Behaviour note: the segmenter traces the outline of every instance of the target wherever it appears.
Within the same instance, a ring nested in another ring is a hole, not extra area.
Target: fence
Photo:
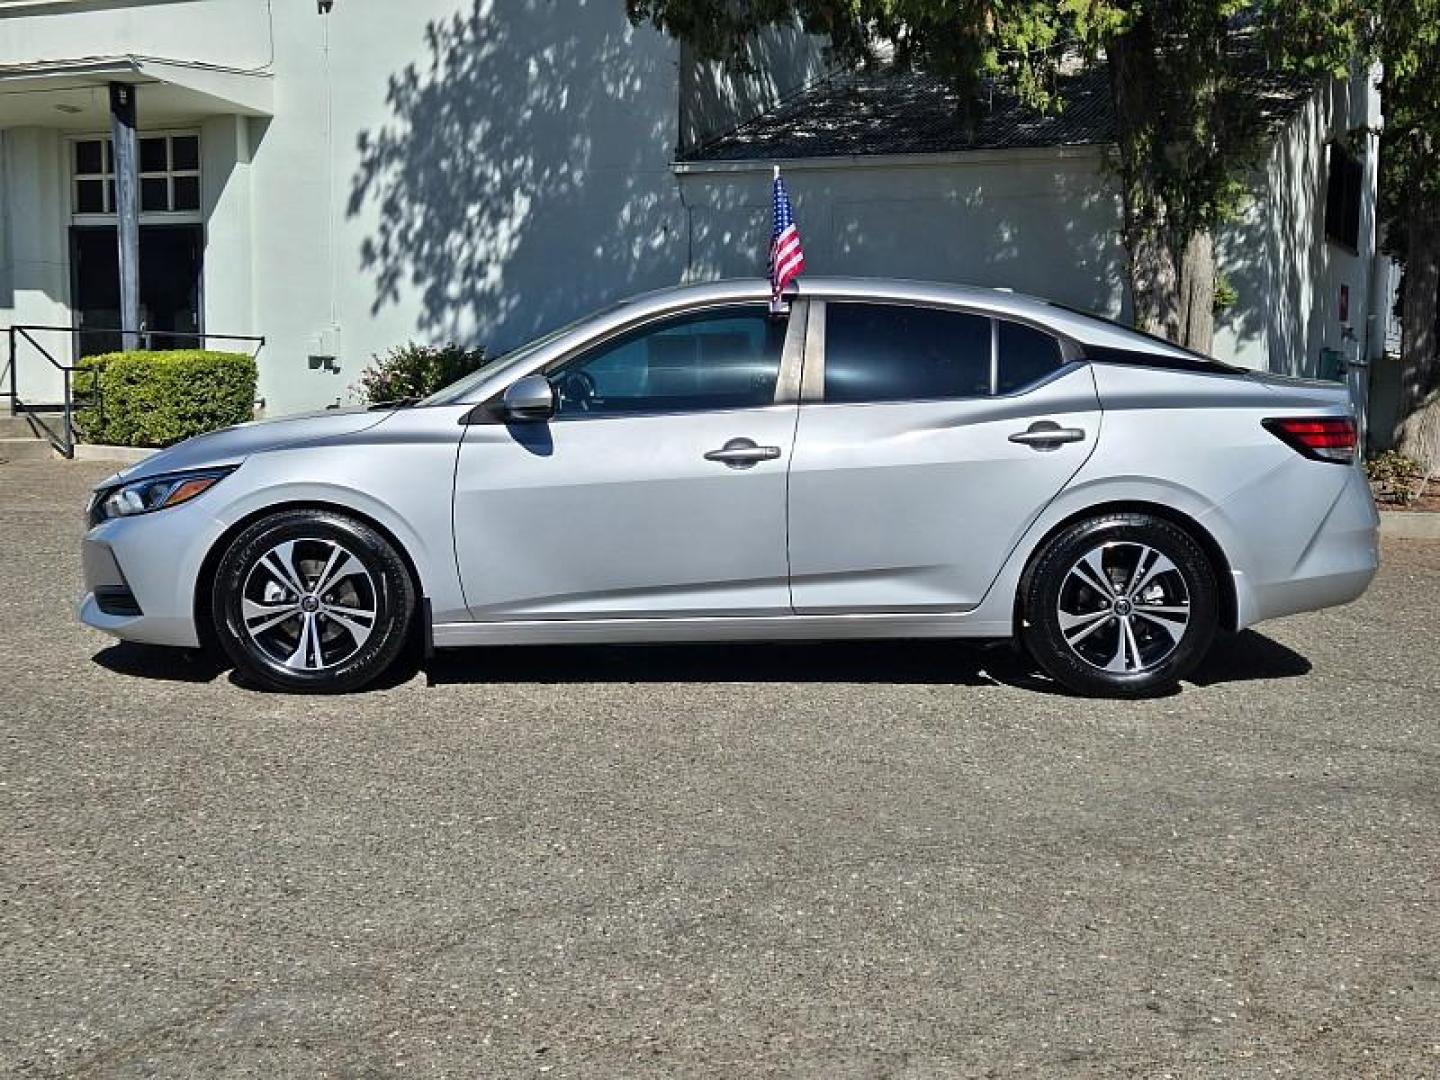
[[[73,342],[82,342],[85,335],[104,335],[110,338],[133,332],[108,329],[66,326],[14,325],[6,329],[7,346],[5,367],[0,376],[0,397],[9,397],[11,415],[24,415],[36,424],[50,443],[66,458],[73,458],[75,443],[74,413],[76,407],[75,374],[81,365],[62,363],[35,335],[67,335]],[[58,411],[40,404],[26,402],[20,387],[20,359],[33,354],[62,375],[63,399]],[[210,341],[245,343],[255,346],[252,356],[257,356],[267,342],[264,336],[157,331],[146,330],[135,333],[145,349],[152,349],[156,342],[188,342],[202,348]],[[51,426],[51,420],[59,424],[59,431]]]

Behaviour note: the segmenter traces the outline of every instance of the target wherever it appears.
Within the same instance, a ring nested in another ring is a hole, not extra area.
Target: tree
[[[1437,321],[1440,317],[1440,0],[1388,0],[1380,9],[1381,19],[1372,25],[1374,54],[1383,66],[1381,88],[1385,119],[1381,138],[1379,211],[1384,245],[1404,266],[1402,313],[1402,380],[1397,449],[1420,462],[1431,476],[1440,472],[1440,344],[1437,340]]]
[[[1440,309],[1440,0],[1375,0],[1362,6],[1351,0],[1311,0],[1287,9],[1285,0],[1265,0],[1278,16],[1271,23],[1285,32],[1276,34],[1270,46],[1290,64],[1312,71],[1339,71],[1349,64],[1378,66],[1384,123],[1380,133],[1378,218],[1380,247],[1403,266],[1402,297],[1401,397],[1395,438],[1398,450],[1422,464],[1430,476],[1440,473],[1440,339],[1436,339]]]
[[[748,40],[763,27],[800,21],[808,31],[827,35],[839,56],[865,63],[882,41],[893,47],[897,63],[918,63],[951,80],[970,103],[984,77],[1004,78],[1030,104],[1049,111],[1059,107],[1054,84],[1064,64],[1107,62],[1118,136],[1111,161],[1122,203],[1122,241],[1128,256],[1130,289],[1137,326],[1204,352],[1212,345],[1216,274],[1213,232],[1241,204],[1248,169],[1256,161],[1264,125],[1264,102],[1248,91],[1248,75],[1255,71],[1266,28],[1315,17],[1315,8],[1342,4],[1342,0],[1121,0],[626,0],[628,14],[686,41],[703,58],[739,63]]]

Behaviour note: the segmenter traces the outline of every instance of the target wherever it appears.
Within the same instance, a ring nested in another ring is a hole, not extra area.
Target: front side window
[[[851,403],[979,397],[991,393],[991,320],[983,316],[961,312],[902,305],[833,302],[826,305],[825,401]]]
[[[570,361],[550,376],[557,389],[558,417],[578,417],[751,408],[773,405],[786,329],[785,321],[770,318],[764,306],[723,308],[669,319],[631,331]]]

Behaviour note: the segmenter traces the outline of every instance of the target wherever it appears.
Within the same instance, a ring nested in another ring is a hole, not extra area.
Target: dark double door
[[[200,343],[202,302],[203,228],[197,224],[140,226],[140,262],[141,348],[161,349],[196,347]],[[80,329],[77,354],[84,356],[116,351],[122,347],[117,239],[114,227],[75,227],[71,230],[73,303]],[[147,339],[143,331],[166,332]]]

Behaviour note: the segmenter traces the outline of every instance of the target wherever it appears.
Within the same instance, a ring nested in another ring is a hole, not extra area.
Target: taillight
[[[1265,428],[1303,455],[1315,460],[1346,464],[1354,462],[1357,439],[1355,423],[1348,417],[1292,417],[1266,419],[1261,422]]]

